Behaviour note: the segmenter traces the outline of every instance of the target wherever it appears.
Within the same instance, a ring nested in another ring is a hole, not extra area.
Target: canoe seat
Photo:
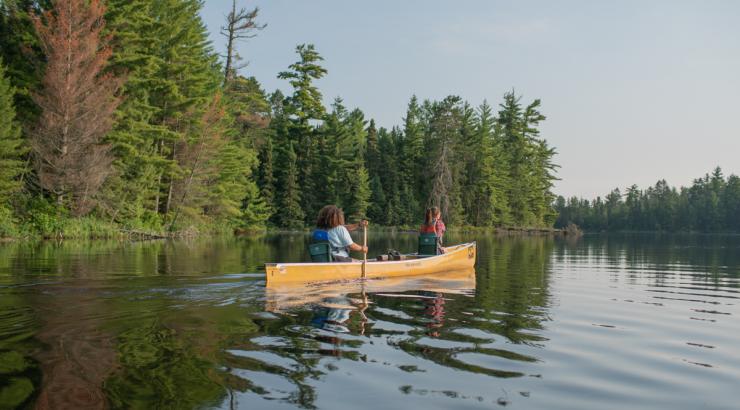
[[[434,256],[439,254],[438,237],[433,233],[421,233],[419,237],[418,250],[418,256]]]
[[[331,252],[331,248],[329,242],[317,242],[308,245],[311,262],[324,263],[333,261]]]

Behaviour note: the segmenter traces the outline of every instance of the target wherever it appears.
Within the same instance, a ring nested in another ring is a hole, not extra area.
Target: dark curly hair
[[[317,228],[322,229],[331,229],[341,225],[345,224],[344,214],[342,210],[335,205],[327,205],[322,208],[319,212],[316,223]]]

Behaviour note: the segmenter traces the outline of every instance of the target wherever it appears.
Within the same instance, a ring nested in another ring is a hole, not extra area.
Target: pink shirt
[[[440,219],[436,221],[436,228],[437,236],[441,237],[442,236],[443,236],[446,231],[446,227],[444,223],[441,219]]]

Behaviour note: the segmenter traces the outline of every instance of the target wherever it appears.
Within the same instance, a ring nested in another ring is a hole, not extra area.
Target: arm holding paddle
[[[365,253],[365,255],[368,251],[368,247],[354,243],[349,246],[350,250],[358,252]]]
[[[357,243],[352,243],[349,247],[352,251],[361,252],[366,255],[368,251],[366,240],[366,231],[368,224],[368,220],[363,220],[355,224],[345,225],[348,231],[352,231],[356,230],[361,227],[365,229],[364,235],[365,239],[363,245],[355,244]]]
[[[352,232],[362,227],[367,227],[368,225],[368,221],[366,220],[361,220],[360,222],[353,224],[348,224],[344,225],[347,230],[351,232]]]

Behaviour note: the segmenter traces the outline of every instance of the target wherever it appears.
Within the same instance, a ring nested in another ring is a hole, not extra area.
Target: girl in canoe
[[[317,220],[317,229],[314,233],[314,239],[326,232],[326,239],[329,242],[333,259],[338,262],[342,262],[357,261],[349,257],[349,250],[353,251],[367,253],[367,247],[356,244],[352,239],[349,232],[357,229],[361,227],[367,226],[367,221],[364,220],[357,224],[353,224],[345,225],[345,221],[343,211],[335,205],[327,205],[320,210]]]
[[[442,240],[443,236],[446,231],[446,227],[441,217],[441,210],[435,206],[434,207],[428,208],[425,213],[425,220],[420,229],[420,233],[433,233],[437,236],[438,248],[440,254],[446,252],[442,244]]]

